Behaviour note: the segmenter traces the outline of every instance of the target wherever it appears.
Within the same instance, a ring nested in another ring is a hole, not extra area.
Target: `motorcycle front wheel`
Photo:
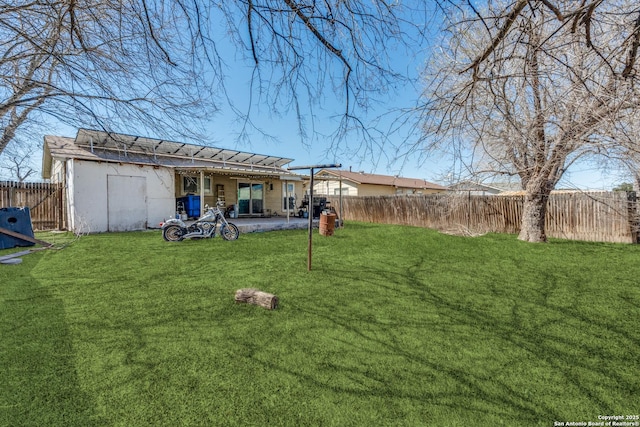
[[[183,231],[181,227],[177,225],[171,225],[163,229],[163,237],[165,241],[175,242],[183,240]]]
[[[236,225],[231,223],[226,223],[228,224],[223,224],[220,231],[221,235],[224,240],[230,241],[238,239],[239,235],[239,230]]]

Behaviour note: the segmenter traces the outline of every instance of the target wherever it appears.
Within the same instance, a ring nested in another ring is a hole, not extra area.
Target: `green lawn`
[[[0,426],[553,426],[555,422],[598,421],[598,416],[640,414],[640,246],[560,241],[531,245],[506,234],[464,238],[412,227],[350,223],[330,238],[314,235],[313,271],[306,271],[306,230],[243,234],[238,241],[208,240],[167,243],[158,232],[88,235],[62,249],[31,253],[18,265],[0,265]],[[274,311],[233,302],[235,289],[253,287],[278,295],[281,305]]]

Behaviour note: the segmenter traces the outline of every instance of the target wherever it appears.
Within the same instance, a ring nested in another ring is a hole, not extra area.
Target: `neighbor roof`
[[[495,186],[473,181],[465,180],[457,183],[450,186],[449,189],[455,191],[481,191],[493,193],[499,193],[504,190]]]
[[[45,136],[45,152],[43,158],[43,177],[49,178],[51,173],[51,157],[70,158],[86,160],[156,165],[180,169],[189,168],[197,168],[264,173],[289,174],[282,167],[294,160],[288,158],[184,143],[159,139],[84,129],[80,129],[75,139],[56,136]]]
[[[500,182],[493,182],[489,184],[468,180],[464,180],[450,186],[449,189],[455,191],[483,191],[496,194],[500,193],[501,194],[508,191],[520,191],[522,187],[520,183]]]
[[[398,187],[402,188],[425,189],[442,190],[446,190],[446,187],[421,179],[413,178],[408,178],[396,176],[374,174],[370,174],[362,172],[354,172],[342,170],[321,170],[315,175],[321,178],[324,175],[332,175],[333,177],[340,178],[359,184],[381,185]]]

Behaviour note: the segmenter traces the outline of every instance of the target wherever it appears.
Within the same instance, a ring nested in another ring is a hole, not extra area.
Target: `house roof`
[[[446,187],[421,179],[375,174],[370,174],[362,172],[354,172],[342,170],[325,170],[323,169],[316,174],[320,179],[324,176],[330,175],[335,178],[341,178],[359,184],[381,185],[405,188],[421,189],[446,190]]]
[[[520,183],[499,182],[495,182],[488,184],[468,180],[464,180],[450,186],[449,189],[453,191],[482,191],[496,194],[500,193],[501,194],[507,191],[520,191],[521,187]]]
[[[450,186],[449,189],[453,191],[482,191],[492,193],[499,193],[504,190],[494,186],[472,181],[461,181],[457,183]]]
[[[281,167],[294,160],[289,158],[197,145],[130,135],[111,133],[93,130],[80,129],[75,138],[46,135],[42,172],[44,178],[51,178],[51,158],[71,158],[84,160],[154,165],[182,169],[212,169],[222,171],[233,171],[272,175],[287,175],[292,174]]]

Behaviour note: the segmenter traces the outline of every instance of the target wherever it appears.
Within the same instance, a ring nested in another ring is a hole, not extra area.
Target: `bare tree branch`
[[[428,70],[428,99],[423,116],[428,150],[444,146],[454,137],[466,144],[470,170],[503,174],[517,174],[525,191],[525,200],[521,240],[545,241],[544,214],[549,194],[571,164],[580,158],[626,153],[638,147],[638,141],[621,134],[637,116],[640,103],[637,62],[640,18],[637,4],[629,0],[603,1],[546,0],[542,1],[492,1],[483,9],[462,10],[456,22],[451,27],[451,36],[443,41],[441,57]]]
[[[269,0],[241,0],[230,2],[215,2],[208,0],[67,0],[58,2],[13,2],[0,4],[0,126],[8,124],[12,108],[43,112],[72,125],[186,138],[202,136],[202,130],[220,106],[234,112],[243,124],[240,137],[255,129],[254,110],[280,117],[294,112],[301,137],[318,137],[315,110],[338,101],[342,111],[332,124],[334,135],[345,135],[343,125],[366,126],[363,119],[379,97],[409,81],[405,70],[398,70],[391,57],[398,48],[415,52],[420,49],[426,35],[423,19],[427,6],[419,2],[415,5],[389,1],[289,0],[280,3]],[[238,101],[236,93],[227,86],[230,78],[238,72],[227,65],[239,59],[246,60],[252,68],[250,94]],[[341,120],[353,117],[360,120]]]

